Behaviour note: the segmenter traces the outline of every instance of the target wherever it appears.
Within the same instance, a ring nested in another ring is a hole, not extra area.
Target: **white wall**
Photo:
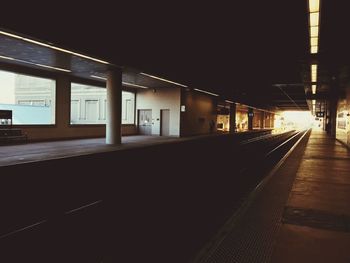
[[[170,88],[158,88],[155,93],[152,89],[148,89],[138,90],[136,94],[136,111],[138,112],[139,109],[152,109],[152,124],[153,122],[152,131],[152,135],[160,135],[160,109],[170,109],[170,127],[169,131],[171,136],[180,136],[180,100],[181,92],[180,88],[174,87]],[[136,118],[138,121],[138,115]]]

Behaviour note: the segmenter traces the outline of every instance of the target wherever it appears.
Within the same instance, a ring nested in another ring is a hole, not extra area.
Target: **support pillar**
[[[122,92],[122,73],[121,69],[110,69],[107,74],[107,102],[106,139],[106,144],[116,145],[121,144],[121,106],[122,100],[121,102]]]
[[[336,137],[336,128],[337,122],[336,124],[337,112],[337,102],[335,98],[333,96],[330,101],[330,123],[329,121],[330,127],[330,136],[334,138]]]
[[[252,108],[248,108],[248,130],[253,130],[253,126],[254,110]]]
[[[236,105],[237,104],[233,103],[231,104],[230,105],[230,121],[229,132],[231,133],[235,133],[236,129]]]

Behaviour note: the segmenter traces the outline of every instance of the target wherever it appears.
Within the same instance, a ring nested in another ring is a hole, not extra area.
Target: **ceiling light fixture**
[[[314,83],[312,86],[312,94],[316,94],[316,87],[317,87]]]
[[[147,89],[148,89],[150,88],[142,85],[140,85],[136,84],[122,81],[122,84],[128,86],[140,88]],[[90,75],[90,77],[102,80],[107,81],[107,78],[102,77],[95,75]]]
[[[55,50],[59,51],[73,55],[83,58],[91,60],[97,62],[105,64],[110,64],[109,62],[98,59],[85,55],[65,49],[49,44],[38,41],[24,37],[14,34],[3,31],[0,31],[0,34],[7,36],[25,41],[31,43],[45,47]]]
[[[310,26],[312,27],[319,26],[319,12],[314,12],[316,13],[311,13],[309,14],[309,18]]]
[[[196,89],[193,90],[197,91],[211,95],[215,96],[219,96],[219,95],[214,93],[199,89],[194,88]]]
[[[131,83],[125,82],[123,82],[121,83],[127,86],[136,87],[138,88],[149,89],[149,87],[141,85]]]
[[[186,85],[175,82],[162,78],[152,75],[142,72],[140,74],[145,76],[159,80],[173,84],[183,87],[185,87],[185,88],[189,86],[186,86]]]
[[[106,81],[107,79],[106,78],[95,75],[90,75],[90,77],[97,79],[103,80]]]
[[[319,0],[309,0],[309,12],[311,13],[315,12],[319,12],[319,8],[320,4]]]
[[[50,66],[42,64],[26,61],[19,59],[14,58],[5,56],[0,56],[1,59],[3,59],[15,61],[22,63],[23,63],[40,67],[42,67],[59,71],[67,72],[71,72],[71,70],[61,68],[57,67]]]

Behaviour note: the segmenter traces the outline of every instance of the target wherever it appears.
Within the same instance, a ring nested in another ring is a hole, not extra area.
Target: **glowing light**
[[[316,85],[312,85],[312,94],[316,94]]]
[[[67,72],[71,72],[71,70],[61,68],[57,67],[50,66],[42,64],[36,63],[31,62],[22,60],[21,59],[17,59],[10,57],[4,56],[0,56],[1,59],[3,59],[15,61],[22,63],[23,63],[36,66],[41,67],[42,67],[55,70],[60,71]]]
[[[212,93],[204,90],[198,89],[195,88],[194,90],[204,93],[215,96],[220,96],[218,94]]]
[[[319,0],[309,0],[309,11],[310,13],[315,12],[319,12]]]
[[[45,47],[55,50],[59,51],[73,55],[87,59],[97,62],[105,64],[110,64],[109,62],[98,59],[85,55],[75,52],[65,49],[49,44],[38,41],[24,37],[14,34],[3,31],[0,31],[0,34],[25,41],[31,43]]]
[[[275,127],[277,127],[282,130],[304,130],[312,127],[312,115],[310,111],[283,111],[285,112],[280,112],[280,117],[275,119]]]
[[[106,78],[94,75],[90,75],[90,77],[102,80],[106,81],[107,79]]]
[[[317,64],[312,64],[311,67],[311,71],[312,73],[316,73],[317,71]]]
[[[317,75],[313,74],[312,74],[311,78],[311,82],[317,82]]]
[[[229,100],[225,100],[225,102],[229,103],[234,104],[234,102]]]
[[[311,37],[310,42],[311,46],[318,46],[318,37]]]
[[[316,100],[312,100],[312,104],[313,106],[316,105]]]
[[[317,80],[317,64],[312,64],[311,67],[311,80],[312,82],[316,82]]]
[[[310,25],[311,27],[318,26],[319,24],[319,12],[314,12],[316,13],[310,13],[309,18]]]
[[[8,60],[15,60],[15,59],[10,57],[4,56],[0,56],[0,58]]]
[[[311,26],[310,29],[310,36],[313,37],[318,37],[319,29],[319,27],[317,26]]]
[[[123,82],[121,83],[127,86],[138,87],[138,88],[149,89],[149,87],[141,85],[131,83],[125,82]]]
[[[318,46],[311,46],[310,52],[313,54],[318,53]]]
[[[149,87],[145,86],[132,83],[126,82],[123,81],[122,84],[128,86],[140,88],[147,89],[149,89]],[[94,75],[90,75],[90,77],[106,81],[107,80],[106,78]]]
[[[162,78],[152,75],[142,72],[140,74],[145,76],[159,80],[173,84],[184,87],[185,87],[185,88],[189,86],[186,86],[186,85],[175,82]]]

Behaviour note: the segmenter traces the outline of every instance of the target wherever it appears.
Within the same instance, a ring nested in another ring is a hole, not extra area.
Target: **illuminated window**
[[[71,113],[70,124],[82,124],[86,125],[93,124],[106,124],[106,113],[107,109],[106,88],[75,83],[71,83]],[[135,94],[131,92],[122,91],[122,124],[134,124],[135,112],[134,108],[135,106]]]
[[[55,87],[56,85],[55,80],[44,78],[31,76],[4,71],[0,71],[1,94],[0,99],[0,110],[12,110],[13,116],[13,124],[34,125],[42,125],[55,124]]]

